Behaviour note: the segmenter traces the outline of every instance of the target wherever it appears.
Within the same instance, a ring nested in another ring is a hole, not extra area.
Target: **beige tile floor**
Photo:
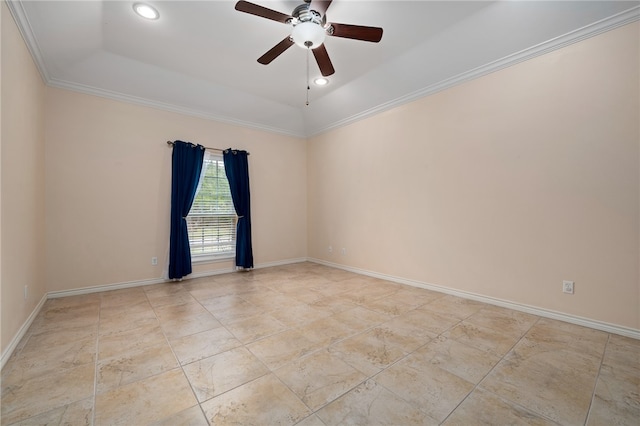
[[[2,372],[1,424],[140,425],[294,425],[374,424],[397,425],[427,424],[464,425],[489,424],[640,425],[640,341],[443,294],[366,277],[312,263],[303,263],[207,278],[49,300]]]

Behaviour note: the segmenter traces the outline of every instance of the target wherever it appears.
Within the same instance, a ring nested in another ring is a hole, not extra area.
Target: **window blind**
[[[234,253],[236,241],[236,215],[224,167],[224,163],[221,156],[206,155],[203,165],[203,170],[193,205],[187,217],[187,225],[192,256],[213,255]]]

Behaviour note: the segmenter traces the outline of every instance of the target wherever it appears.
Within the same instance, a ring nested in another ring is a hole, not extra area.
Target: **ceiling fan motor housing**
[[[326,36],[326,31],[324,27],[326,18],[316,11],[310,9],[309,4],[305,3],[296,7],[292,13],[293,19],[290,21],[293,26],[291,37],[295,43],[301,47],[306,48],[314,49],[318,47],[323,43]]]
[[[345,38],[378,43],[382,36],[383,28],[347,24],[327,23],[326,12],[333,0],[303,0],[304,3],[295,8],[291,16],[244,0],[238,0],[235,6],[235,10],[293,26],[291,33],[264,54],[257,59],[259,63],[265,65],[269,64],[280,55],[295,44],[307,49],[307,65],[311,50],[321,72],[324,77],[332,75],[335,71],[324,44],[324,40],[328,36]]]

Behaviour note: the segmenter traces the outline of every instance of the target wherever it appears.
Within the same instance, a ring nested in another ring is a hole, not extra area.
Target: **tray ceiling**
[[[383,27],[384,35],[378,44],[333,37],[326,38],[325,44],[336,71],[326,87],[311,86],[309,107],[305,105],[307,52],[295,45],[266,67],[255,60],[290,33],[290,26],[235,11],[235,1],[147,1],[161,13],[159,20],[147,21],[134,14],[131,1],[12,1],[8,3],[46,82],[50,85],[265,130],[306,137],[362,118],[638,19],[640,2],[606,1],[369,1],[334,0],[327,13],[329,21]],[[301,1],[257,1],[255,3],[289,14]],[[311,54],[310,73],[312,79],[320,74]]]

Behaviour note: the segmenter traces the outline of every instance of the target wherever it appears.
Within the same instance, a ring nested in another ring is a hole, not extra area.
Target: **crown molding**
[[[235,119],[229,117],[213,114],[203,111],[192,109],[177,105],[144,98],[125,94],[122,93],[57,79],[49,79],[47,83],[50,87],[59,88],[128,103],[176,113],[189,116],[256,130],[287,135],[300,138],[306,138],[305,134],[298,133],[285,129],[268,126],[252,122]]]
[[[50,79],[42,57],[40,48],[33,33],[32,28],[25,12],[21,1],[11,0],[6,0],[5,2],[20,32],[42,78],[45,83],[49,83]]]
[[[294,132],[289,130],[214,114],[204,111],[187,108],[177,105],[134,96],[99,88],[52,78],[48,72],[40,49],[23,5],[23,1],[15,0],[6,0],[7,5],[44,82],[49,86],[101,97],[118,101],[144,106],[185,115],[256,130],[282,134],[305,139],[306,134]]]
[[[483,65],[381,104],[343,119],[336,121],[325,126],[309,129],[301,133],[248,121],[241,120],[175,105],[94,87],[51,78],[46,70],[40,49],[35,38],[21,1],[15,0],[6,0],[11,13],[45,83],[50,86],[167,111],[256,130],[302,138],[309,138],[356,122],[477,78],[567,46],[633,22],[640,19],[640,6],[636,6],[625,11],[593,23],[563,35]]]
[[[625,11],[593,23],[563,35],[499,59],[444,80],[364,111],[322,127],[310,130],[307,137],[315,136],[337,128],[345,126],[361,120],[436,93],[519,63],[551,52],[633,22],[640,20],[640,6],[636,6]]]

